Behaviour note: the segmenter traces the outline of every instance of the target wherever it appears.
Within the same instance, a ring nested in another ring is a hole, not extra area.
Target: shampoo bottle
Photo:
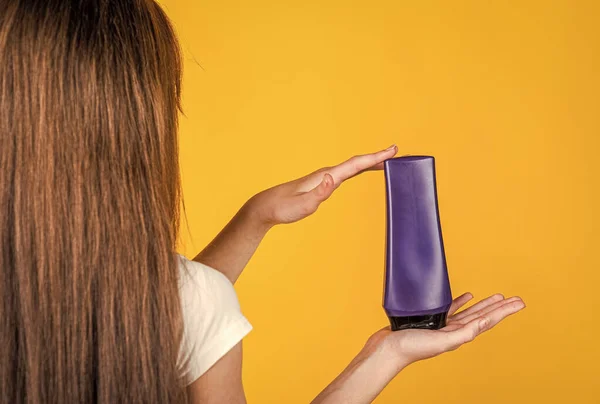
[[[444,327],[452,298],[441,230],[438,206],[434,157],[429,156],[407,156],[388,160],[383,164],[386,183],[387,211],[385,281],[383,305],[394,331],[412,328],[429,329],[438,329]]]

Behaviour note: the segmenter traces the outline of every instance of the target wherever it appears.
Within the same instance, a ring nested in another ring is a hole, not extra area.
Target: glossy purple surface
[[[388,316],[411,316],[438,313],[447,311],[452,301],[451,293],[441,230],[438,207],[434,158],[429,156],[410,156],[391,159],[384,163],[387,203],[386,260],[385,281],[383,305]]]

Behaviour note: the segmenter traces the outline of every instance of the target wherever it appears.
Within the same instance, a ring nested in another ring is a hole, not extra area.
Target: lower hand
[[[414,362],[436,356],[445,352],[454,350],[462,345],[471,341],[484,332],[491,329],[507,317],[525,308],[524,302],[518,297],[513,297],[506,299],[499,293],[482,300],[463,311],[456,313],[459,309],[472,299],[471,293],[466,293],[454,300],[449,310],[446,326],[439,330],[433,330],[411,329],[392,332],[389,327],[379,331],[372,336],[367,344],[384,350],[394,357],[399,370]]]
[[[442,353],[456,349],[465,343],[470,342],[482,333],[490,329],[510,315],[519,311],[525,307],[523,301],[517,297],[506,299],[498,294],[483,300],[463,311],[457,313],[458,309],[472,299],[472,295],[467,293],[454,300],[450,308],[446,327],[439,330],[410,329],[392,332],[388,327],[379,331],[372,336],[362,350],[338,377],[330,384],[313,400],[312,404],[334,404],[351,402],[359,404],[371,403],[390,381],[395,378],[402,369],[414,362],[436,356]]]

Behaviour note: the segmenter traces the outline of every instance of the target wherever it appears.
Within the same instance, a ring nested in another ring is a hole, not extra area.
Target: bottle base
[[[423,315],[396,317],[389,317],[392,331],[396,331],[408,329],[425,329],[436,330],[442,328],[446,325],[447,311],[445,312]]]

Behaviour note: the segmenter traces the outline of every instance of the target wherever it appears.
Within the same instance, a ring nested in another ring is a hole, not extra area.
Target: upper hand
[[[394,156],[397,152],[397,147],[394,145],[385,150],[370,154],[355,156],[336,166],[322,168],[304,177],[268,189],[254,196],[250,203],[263,225],[270,226],[283,223],[291,223],[303,219],[316,211],[321,203],[330,197],[334,190],[346,180],[368,170],[382,170],[384,161]]]

